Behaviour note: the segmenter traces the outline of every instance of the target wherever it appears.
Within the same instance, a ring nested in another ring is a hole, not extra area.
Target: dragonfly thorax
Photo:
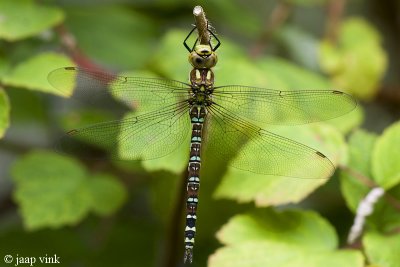
[[[191,96],[188,103],[192,105],[209,106],[212,104],[211,98],[213,91],[214,87],[214,75],[211,69],[198,69],[194,68],[190,73],[191,90],[190,94]]]
[[[198,91],[194,93],[193,93],[189,100],[189,104],[193,106],[209,106],[212,104],[211,95],[209,92],[203,91]]]
[[[217,54],[213,51],[210,45],[197,45],[194,49],[189,55],[189,61],[191,65],[195,68],[200,69],[209,69],[215,66],[218,60]]]

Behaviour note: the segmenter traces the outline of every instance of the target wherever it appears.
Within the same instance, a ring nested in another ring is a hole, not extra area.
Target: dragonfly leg
[[[185,47],[189,52],[189,53],[193,51],[195,46],[198,41],[198,38],[197,38],[195,43],[192,49],[190,48],[186,42],[191,35],[195,29],[197,29],[196,25],[189,33],[185,39],[183,43]]]

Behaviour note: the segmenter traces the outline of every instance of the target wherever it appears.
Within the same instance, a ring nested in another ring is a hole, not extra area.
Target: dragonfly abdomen
[[[206,107],[194,105],[190,109],[190,115],[192,126],[192,130],[190,148],[190,154],[188,168],[187,191],[186,216],[185,239],[185,254],[184,261],[192,262],[194,241],[196,230],[195,224],[197,217],[196,215],[198,202],[198,194],[200,186],[201,149],[202,135],[203,126],[207,113]]]

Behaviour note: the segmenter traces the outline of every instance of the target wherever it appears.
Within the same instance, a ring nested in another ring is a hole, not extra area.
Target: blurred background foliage
[[[63,266],[181,266],[183,253],[182,176],[187,165],[188,147],[182,146],[172,154],[156,160],[132,163],[112,162],[89,162],[58,154],[51,147],[62,131],[95,122],[117,118],[113,111],[82,106],[75,108],[47,83],[47,74],[55,68],[78,65],[133,76],[162,77],[185,81],[191,68],[187,61],[187,53],[182,44],[193,23],[192,8],[197,4],[201,4],[222,42],[215,72],[217,85],[240,84],[285,90],[294,89],[338,89],[354,95],[359,101],[357,109],[345,116],[322,123],[291,127],[267,128],[277,133],[319,149],[328,155],[339,169],[330,180],[312,180],[265,176],[239,171],[205,157],[199,206],[194,266],[396,266],[400,266],[400,192],[400,82],[399,69],[400,3],[396,1],[352,0],[211,1],[145,0],[0,0],[0,181],[0,255],[39,256],[58,254]],[[345,241],[358,205],[372,187],[383,187],[386,192],[367,221],[365,232],[355,244],[348,246]]]

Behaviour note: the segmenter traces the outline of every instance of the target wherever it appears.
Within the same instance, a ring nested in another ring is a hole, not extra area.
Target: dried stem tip
[[[195,19],[195,23],[198,31],[200,44],[204,44],[206,45],[210,43],[210,35],[208,31],[208,22],[202,7],[200,6],[195,6],[193,10],[193,14]]]

